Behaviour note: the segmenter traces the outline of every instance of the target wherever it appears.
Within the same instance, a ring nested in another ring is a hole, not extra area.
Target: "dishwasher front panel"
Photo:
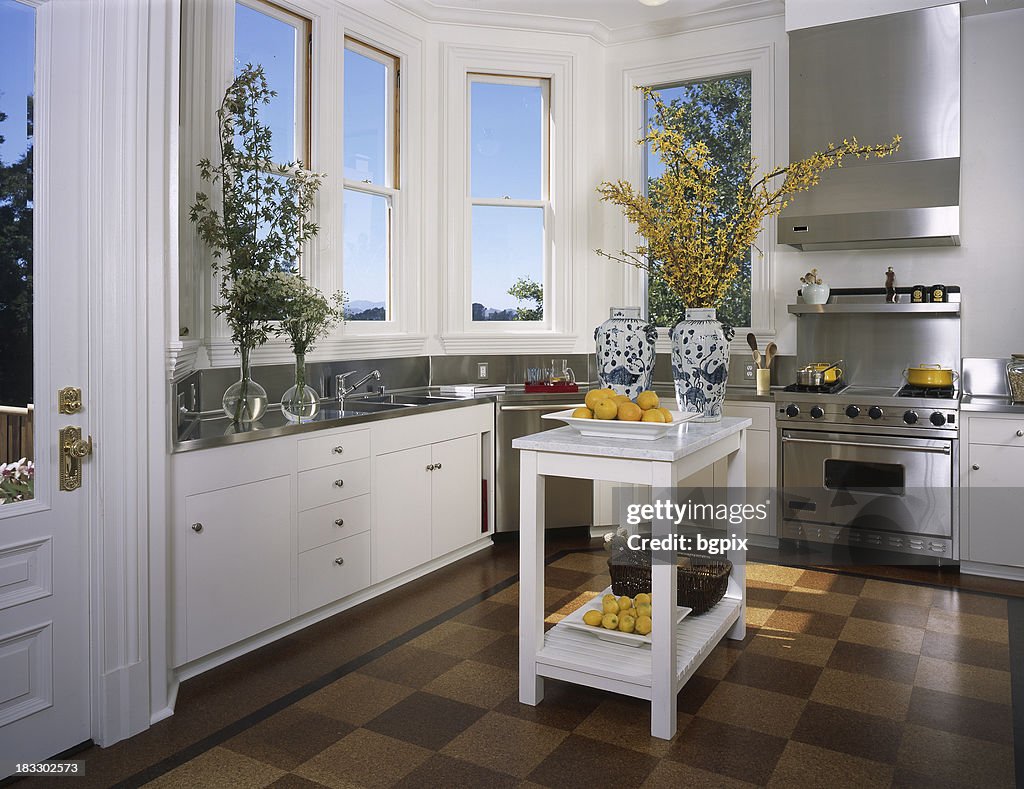
[[[543,414],[563,410],[582,401],[582,394],[574,394],[554,402],[550,395],[539,401],[520,401],[497,403],[496,448],[496,472],[498,483],[495,493],[496,532],[518,531],[520,527],[519,515],[520,453],[511,447],[511,442],[516,438],[563,426],[555,420],[541,420]],[[557,528],[593,525],[593,481],[558,477],[547,477],[545,488],[545,528]]]

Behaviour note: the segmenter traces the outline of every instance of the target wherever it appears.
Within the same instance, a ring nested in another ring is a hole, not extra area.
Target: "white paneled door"
[[[92,100],[88,45],[78,18],[85,4],[60,0],[38,3],[0,0],[0,221],[0,428],[0,463],[6,463],[0,514],[0,778],[12,770],[14,762],[32,762],[50,757],[90,738],[90,657],[89,512],[96,511],[95,461],[86,454],[97,423],[91,417],[89,367],[88,255],[97,212],[106,208],[81,202],[88,136],[83,130],[89,114],[99,111]],[[58,409],[58,390],[67,387],[82,388],[82,398],[69,397],[62,414]],[[62,448],[58,432],[68,427],[80,430],[81,442],[67,435]],[[62,465],[66,473],[68,491],[60,490],[59,476]],[[34,462],[33,486],[28,486],[28,460]],[[102,436],[95,436],[96,453],[102,452]]]

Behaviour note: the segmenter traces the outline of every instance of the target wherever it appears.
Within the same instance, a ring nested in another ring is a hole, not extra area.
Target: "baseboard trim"
[[[1018,581],[1024,581],[1024,568],[969,561],[960,561],[960,573],[990,577],[1007,580]]]

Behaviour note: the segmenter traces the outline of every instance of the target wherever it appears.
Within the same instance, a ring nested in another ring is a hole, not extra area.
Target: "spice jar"
[[[924,285],[916,285],[912,287],[911,294],[911,303],[925,303],[928,301],[929,291]]]
[[[930,289],[931,301],[937,303],[943,303],[947,301],[947,297],[946,286],[939,284],[932,285]]]

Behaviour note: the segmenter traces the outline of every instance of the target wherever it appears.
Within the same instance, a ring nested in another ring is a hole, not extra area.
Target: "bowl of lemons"
[[[640,393],[634,400],[611,389],[597,389],[587,392],[584,405],[545,415],[541,418],[562,421],[583,435],[619,438],[636,438],[644,440],[653,440],[664,436],[677,428],[679,424],[698,415],[693,413],[683,413],[662,407],[658,393],[648,390]]]
[[[653,602],[650,594],[642,593],[633,598],[626,596],[616,597],[609,588],[564,618],[560,624],[586,632],[602,640],[626,644],[637,647],[651,644]],[[680,622],[692,609],[676,605],[676,623]]]

